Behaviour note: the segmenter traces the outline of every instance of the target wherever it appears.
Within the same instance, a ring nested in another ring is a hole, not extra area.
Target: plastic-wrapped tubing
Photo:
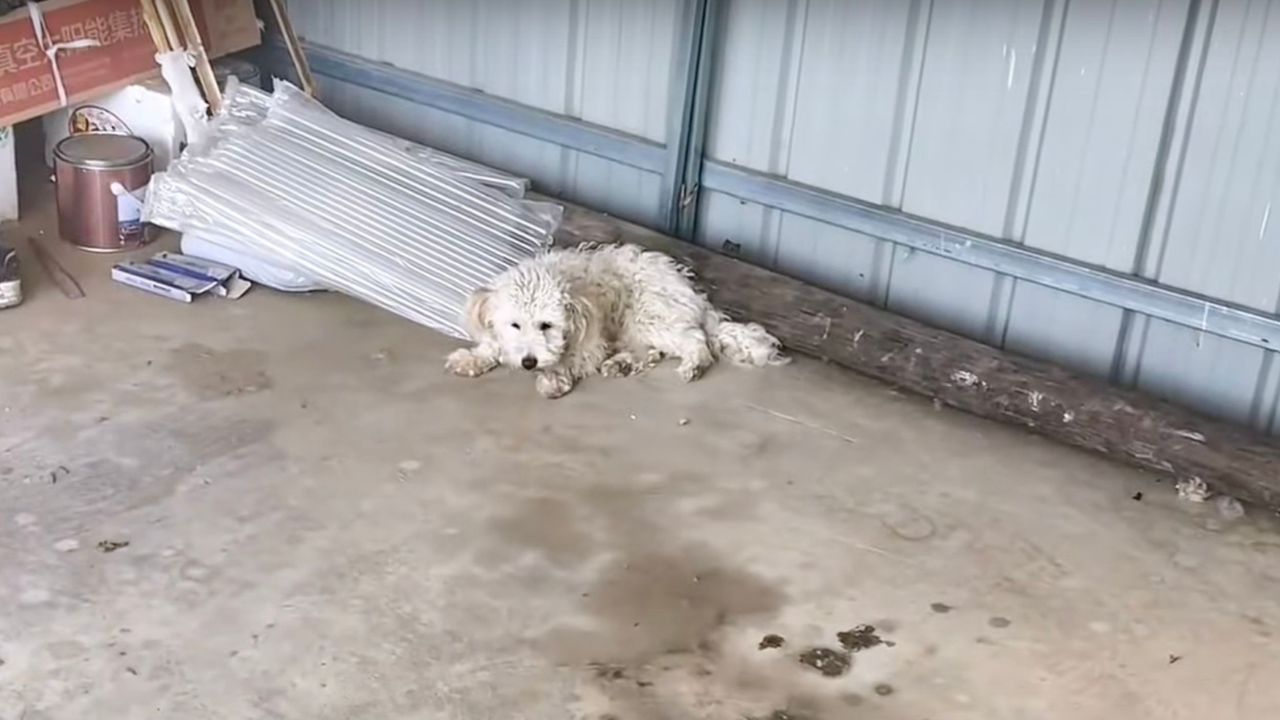
[[[209,142],[182,157],[152,180],[144,217],[151,222],[180,231],[199,231],[233,239],[257,259],[287,269],[456,337],[466,337],[459,316],[470,293],[516,263],[545,251],[559,219],[559,206],[517,200],[441,164],[423,161],[405,148],[352,131],[353,124],[339,118],[308,97],[281,83],[259,122],[241,120],[214,124]]]
[[[283,81],[277,81],[276,98],[307,105],[315,112],[325,114],[352,145],[371,151],[393,149],[402,151],[417,159],[452,170],[481,184],[496,189],[513,198],[523,198],[530,187],[528,179],[508,173],[342,119],[295,87]],[[226,127],[229,132],[262,122],[272,104],[272,95],[254,87],[242,85],[233,76],[229,79],[222,112],[214,124]]]

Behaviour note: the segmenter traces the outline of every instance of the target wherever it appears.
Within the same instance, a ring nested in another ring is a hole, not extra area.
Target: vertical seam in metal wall
[[[905,162],[900,162],[900,157],[904,154],[903,143],[909,140],[909,132],[903,132],[907,117],[908,89],[911,85],[910,76],[916,51],[916,36],[922,10],[922,4],[929,0],[910,0],[898,78],[899,91],[895,102],[893,126],[894,130],[887,156],[890,160],[887,164],[880,202],[887,206],[900,206],[896,196],[897,175],[900,168],[905,176]],[[918,103],[918,92],[911,99],[914,105]],[[911,116],[914,122],[914,108]]]
[[[700,178],[709,111],[711,71],[716,55],[716,34],[720,17],[720,0],[691,0],[675,53],[679,60],[673,63],[672,81],[668,111],[671,115],[666,140],[669,161],[663,177],[661,196],[666,204],[663,224],[669,233],[686,240],[694,239],[696,232]]]
[[[1035,53],[1024,111],[1024,118],[1015,155],[1015,163],[1003,227],[1003,235],[1012,242],[1024,244],[1038,175],[1044,136],[1052,106],[1057,72],[1070,4],[1070,0],[1055,5],[1054,0],[1043,0],[1042,16],[1036,42],[1040,52]],[[997,275],[992,285],[991,302],[988,313],[986,335],[997,347],[1005,347],[1018,285],[1018,280],[1006,275]],[[1052,31],[1057,24],[1056,38]]]
[[[1155,226],[1168,180],[1169,201],[1167,210],[1170,220],[1165,223],[1156,267],[1161,266],[1174,204],[1178,191],[1199,97],[1200,88],[1217,12],[1218,0],[1190,0],[1182,39],[1153,169],[1152,176],[1131,272],[1140,276],[1148,274],[1157,277],[1159,272],[1145,273],[1154,240]],[[1136,316],[1131,310],[1123,313],[1112,362],[1111,381],[1120,385],[1136,385],[1147,340],[1149,318]],[[1186,118],[1186,126],[1182,131],[1176,166],[1172,168],[1174,137],[1188,82],[1191,81]],[[1195,78],[1189,78],[1192,67],[1192,53],[1202,26],[1205,40],[1195,64]]]
[[[929,4],[924,14],[924,25],[920,40],[919,65],[916,69],[914,96],[911,100],[910,122],[908,126],[896,128],[901,133],[906,140],[902,147],[901,177],[896,179],[898,183],[895,206],[900,209],[905,203],[905,190],[908,176],[925,70],[927,59],[929,39],[931,31],[934,0],[923,0]],[[896,245],[890,242],[882,242],[876,253],[878,266],[882,247],[887,257],[884,261],[884,276],[879,295],[875,300],[877,305],[887,308],[890,300],[897,255]],[[907,29],[912,36],[917,32],[914,24]],[[903,80],[906,80],[907,69],[904,65]],[[908,86],[904,85],[901,92],[906,92]]]
[[[799,0],[789,4],[786,16],[785,38],[782,53],[783,62],[780,66],[777,99],[771,124],[776,134],[771,145],[767,166],[768,171],[783,177],[789,177],[789,168],[796,124],[796,114],[799,110],[800,75],[802,71],[807,45],[807,20],[809,9],[809,0]],[[782,243],[781,236],[785,212],[777,208],[763,207],[760,233],[770,239],[768,266],[776,269],[779,260]]]
[[[1025,232],[1035,186],[1044,133],[1052,106],[1055,81],[1070,0],[1063,0],[1060,6],[1055,7],[1054,0],[1044,0],[1042,17],[1036,43],[1045,51],[1035,55],[1024,111],[1024,117],[1015,154],[1015,168],[1011,178],[1009,196],[1003,227],[1003,235],[1012,242],[1025,243]],[[1054,44],[1052,63],[1048,59],[1048,44],[1055,17],[1060,17],[1057,39]],[[1047,86],[1043,109],[1040,108],[1040,89],[1047,70]],[[1033,136],[1038,140],[1034,153],[1030,147]],[[1020,207],[1025,200],[1027,213],[1020,213]],[[1024,180],[1026,184],[1025,198],[1021,197]],[[1023,214],[1020,228],[1014,227],[1020,223],[1019,214]],[[1038,114],[1039,124],[1035,129]],[[1034,156],[1028,161],[1029,154]]]
[[[569,24],[567,35],[569,44],[565,74],[565,96],[563,109],[564,115],[581,118],[583,114],[582,102],[585,91],[585,62],[587,17],[589,13],[589,4],[587,0],[569,0]],[[578,153],[570,148],[561,146],[560,171],[559,175],[562,194],[577,185],[580,157]]]
[[[681,184],[685,169],[686,136],[690,129],[693,96],[696,91],[696,81],[700,25],[704,19],[706,0],[684,0],[685,9],[674,46],[670,73],[667,128],[665,140],[667,162],[662,177],[660,194],[664,205],[662,212],[662,227],[669,233],[676,234],[682,193]]]

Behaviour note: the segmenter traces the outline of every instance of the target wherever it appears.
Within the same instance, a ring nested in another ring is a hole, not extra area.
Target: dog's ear
[[[472,293],[467,302],[464,312],[464,318],[467,331],[472,338],[477,340],[491,331],[490,312],[494,291],[489,288],[481,288]]]

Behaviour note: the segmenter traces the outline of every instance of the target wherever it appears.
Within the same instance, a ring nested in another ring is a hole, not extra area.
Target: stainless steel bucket
[[[54,155],[59,232],[62,238],[82,249],[97,252],[112,252],[133,249],[150,240],[141,220],[142,200],[152,173],[152,150],[146,141],[135,136],[105,133],[84,133],[65,138],[55,146]]]

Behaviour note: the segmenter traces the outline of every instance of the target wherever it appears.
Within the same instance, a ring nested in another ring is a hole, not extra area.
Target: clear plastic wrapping
[[[368,301],[417,322],[457,337],[466,337],[459,319],[468,294],[514,264],[545,251],[561,215],[559,206],[516,199],[436,157],[423,155],[404,142],[342,119],[292,86],[280,82],[271,97],[242,86],[229,95],[227,114],[211,128],[208,141],[192,148],[151,182],[145,213],[147,221],[180,231],[199,231],[235,240],[243,251],[261,261],[313,278],[330,288]],[[481,167],[496,178],[502,174]]]
[[[348,122],[346,129],[353,133],[350,137],[352,142],[367,148],[399,150],[419,159],[456,172],[481,184],[496,189],[513,198],[523,198],[530,186],[529,180],[364,126]],[[255,87],[243,85],[233,76],[229,79],[222,114],[215,121],[215,125],[229,132],[258,124],[264,120],[271,105],[273,96]],[[295,87],[279,81],[280,91],[276,94],[297,102],[310,101],[317,112],[327,113],[337,122],[345,122],[329,109],[314,101]]]

